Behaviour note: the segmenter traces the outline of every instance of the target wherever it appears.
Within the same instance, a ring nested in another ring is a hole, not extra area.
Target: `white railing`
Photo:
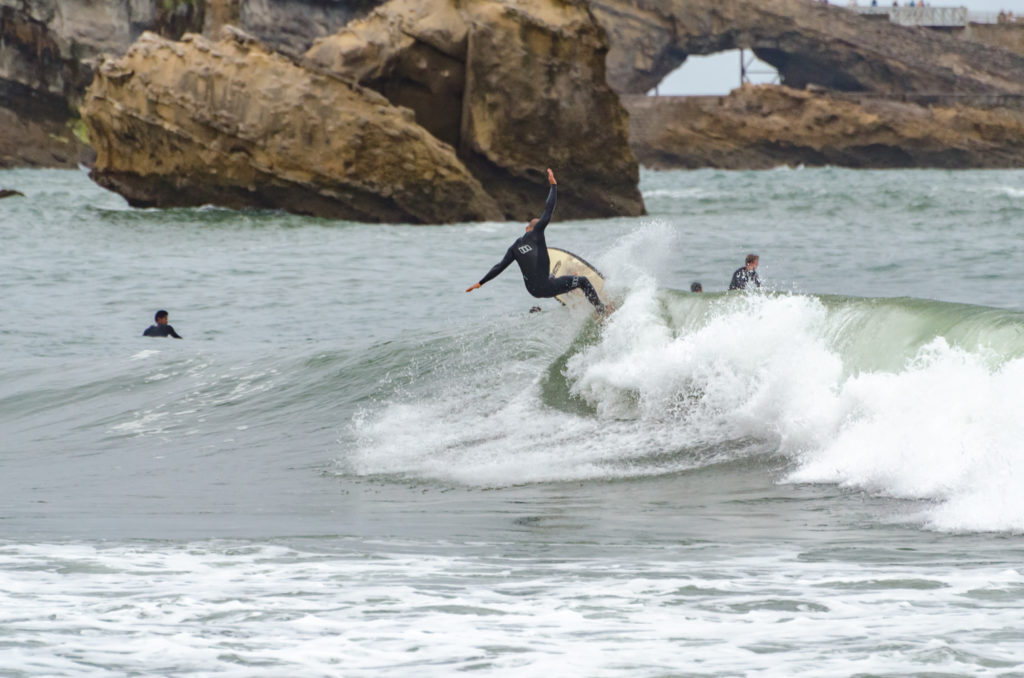
[[[972,23],[983,23],[987,24],[989,23],[994,24],[999,22],[997,12],[969,12],[969,21]]]
[[[968,10],[964,7],[953,7],[865,6],[849,6],[848,9],[863,14],[888,15],[892,23],[905,26],[934,27],[966,27],[968,23]]]

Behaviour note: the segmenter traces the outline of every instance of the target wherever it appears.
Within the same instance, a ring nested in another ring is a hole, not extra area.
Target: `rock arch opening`
[[[746,50],[732,49],[707,55],[694,55],[689,57],[679,66],[668,74],[653,88],[647,91],[647,95],[676,96],[724,96],[745,82],[753,84],[774,84],[779,82],[780,76],[778,71],[770,64],[760,59],[754,54]]]

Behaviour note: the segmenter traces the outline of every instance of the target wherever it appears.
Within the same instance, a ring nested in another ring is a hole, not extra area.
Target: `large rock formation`
[[[294,55],[302,54],[310,47],[315,39],[333,34],[353,19],[366,13],[385,0],[206,0],[210,8],[222,8],[226,5],[230,8],[220,10],[227,15],[228,23],[236,25],[279,51]],[[205,32],[209,35],[211,29],[217,29],[208,20]]]
[[[394,107],[378,93],[296,64],[237,31],[225,29],[227,35],[217,44],[192,34],[177,43],[146,33],[121,58],[102,61],[82,111],[98,155],[91,177],[139,206],[222,205],[230,207],[256,206],[356,220],[434,223],[501,218],[501,211],[450,149],[416,124],[408,110]]]
[[[377,89],[393,102],[414,109],[417,120],[438,137],[452,145],[509,218],[525,219],[536,214],[545,181],[545,167],[552,166],[561,178],[559,217],[575,218],[642,214],[643,204],[637,187],[638,167],[628,145],[627,117],[617,97],[606,83],[604,65],[606,46],[602,33],[584,4],[559,0],[392,0],[363,19],[352,23],[336,35],[316,42],[305,57],[309,62]]]
[[[95,154],[90,146],[85,142],[84,127],[65,116],[54,116],[49,108],[37,104],[29,96],[26,102],[20,102],[15,98],[6,106],[0,106],[0,169],[27,167],[42,167],[73,168],[83,164],[87,165],[94,160]]]
[[[0,0],[0,118],[8,124],[0,124],[0,167],[23,166],[72,167],[91,161],[93,154],[77,131],[80,127],[77,109],[93,76],[93,59],[104,53],[122,53],[145,29],[157,30],[172,37],[179,37],[185,30],[203,26],[202,2],[185,0]]]
[[[283,50],[298,54],[306,50],[316,37],[330,34],[382,0],[102,0],[0,0],[0,120],[7,124],[0,124],[0,167],[33,166],[73,167],[94,157],[91,149],[74,131],[80,127],[78,108],[93,77],[94,60],[103,54],[120,55],[146,30],[176,40],[187,32],[202,32],[214,36],[224,23],[240,25]]]
[[[625,97],[630,113],[634,148],[643,165],[654,168],[687,168],[764,169],[782,165],[839,166],[870,168],[942,167],[951,168],[1000,168],[1024,166],[1024,111],[986,110],[956,106],[930,108],[878,98],[847,99],[777,86],[745,86],[724,97]]]
[[[625,144],[627,122],[607,83],[603,57],[607,51],[607,81],[616,92],[645,92],[690,55],[746,47],[778,69],[785,84],[896,96],[915,93],[967,96],[962,104],[1024,103],[1024,43],[1016,26],[972,26],[956,35],[892,25],[813,0],[418,0],[250,0],[0,0],[0,166],[72,166],[90,160],[77,112],[100,53],[121,54],[147,29],[177,40],[185,31],[204,31],[208,38],[222,24],[241,25],[278,50],[375,89],[392,103],[414,110],[417,123],[454,149],[465,167],[481,182],[505,216],[520,219],[533,214],[547,164],[555,167],[564,183],[559,215],[575,217],[641,213],[642,203],[636,189],[636,165]],[[379,11],[333,36],[338,27],[380,5]],[[301,56],[318,36],[323,39]]]
[[[611,48],[608,61],[609,81],[619,93],[641,93],[649,90],[691,54],[705,54],[746,47],[779,71],[783,84],[800,89],[810,84],[838,90],[892,93],[1024,93],[1024,56],[955,37],[942,32],[894,25],[883,19],[869,18],[838,7],[811,0],[589,0],[596,16],[608,32]]]

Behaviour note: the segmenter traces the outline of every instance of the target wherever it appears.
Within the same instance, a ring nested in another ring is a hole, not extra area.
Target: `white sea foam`
[[[1019,187],[1007,186],[1000,186],[996,188],[998,192],[1008,197],[1016,199],[1024,198],[1024,189]]]
[[[160,354],[160,350],[151,349],[147,349],[138,352],[132,355],[130,359],[134,361],[137,360],[143,360],[151,357]]]
[[[775,440],[779,450],[798,462],[790,481],[839,483],[897,497],[931,500],[937,503],[927,511],[927,522],[940,529],[1024,531],[1024,498],[1018,490],[1024,477],[1024,421],[1016,411],[1024,391],[1024,360],[1014,359],[993,367],[989,356],[953,348],[942,338],[932,340],[898,371],[849,373],[840,354],[829,345],[829,314],[815,298],[796,296],[738,295],[714,305],[699,328],[674,332],[670,318],[659,312],[653,290],[639,288],[608,324],[599,343],[572,357],[567,370],[575,390],[605,416],[634,416],[651,424],[673,412],[676,424],[697,432],[705,439],[751,436]]]
[[[660,292],[655,276],[636,266],[632,250],[652,251],[649,240],[664,237],[657,225],[627,237],[603,261],[628,283],[620,309],[603,324],[598,341],[570,356],[564,375],[573,393],[596,411],[596,416],[570,414],[543,403],[542,376],[552,357],[525,363],[498,362],[487,374],[463,374],[430,399],[414,398],[361,414],[353,426],[359,442],[347,458],[355,472],[419,475],[485,486],[672,472],[722,458],[692,453],[696,449],[738,449],[728,443],[745,439],[765,442],[748,450],[774,449],[794,461],[789,481],[835,483],[893,497],[927,500],[920,521],[940,530],[1024,531],[1024,420],[1017,411],[1024,392],[1024,359],[993,360],[991,355],[952,347],[942,336],[911,352],[911,360],[877,360],[896,369],[863,370],[850,361],[865,351],[859,343],[844,357],[844,333],[855,331],[847,313],[832,312],[817,298],[802,295],[732,294],[696,306],[690,298]],[[906,337],[899,336],[892,346],[876,345],[875,351],[907,351]],[[665,461],[653,465],[636,462],[660,453]]]
[[[721,197],[721,192],[699,187],[681,187],[683,188],[659,189],[647,191],[644,195],[645,199],[669,198],[683,200],[690,200],[708,198],[708,199]]]
[[[745,556],[730,552],[710,559],[703,546],[664,546],[626,558],[561,558],[557,561],[495,555],[482,558],[401,550],[401,544],[352,543],[348,549],[322,554],[267,544],[198,543],[176,547],[145,546],[24,545],[0,547],[0,623],[11,640],[4,648],[4,666],[30,676],[115,675],[333,676],[444,675],[467,670],[486,675],[662,675],[700,668],[701,674],[766,676],[930,673],[954,675],[1005,675],[1020,668],[1024,642],[1016,631],[1024,576],[1018,568],[937,564],[909,566],[806,561],[795,552],[772,548],[772,554]]]

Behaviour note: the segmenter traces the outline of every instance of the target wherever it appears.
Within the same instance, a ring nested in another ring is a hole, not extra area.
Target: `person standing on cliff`
[[[533,296],[539,298],[550,298],[579,288],[599,313],[605,314],[606,310],[590,280],[584,276],[569,276],[555,277],[550,274],[550,262],[544,232],[553,214],[557,198],[557,183],[550,167],[547,171],[550,188],[545,209],[541,217],[532,219],[526,227],[524,235],[520,237],[509,247],[502,260],[498,263],[478,282],[466,289],[467,293],[477,289],[503,272],[513,261],[517,262],[521,270],[527,291]]]
[[[745,265],[736,270],[733,275],[729,286],[729,290],[746,289],[749,283],[753,283],[758,289],[761,285],[756,270],[759,263],[759,257],[755,254],[748,254],[745,260]]]

